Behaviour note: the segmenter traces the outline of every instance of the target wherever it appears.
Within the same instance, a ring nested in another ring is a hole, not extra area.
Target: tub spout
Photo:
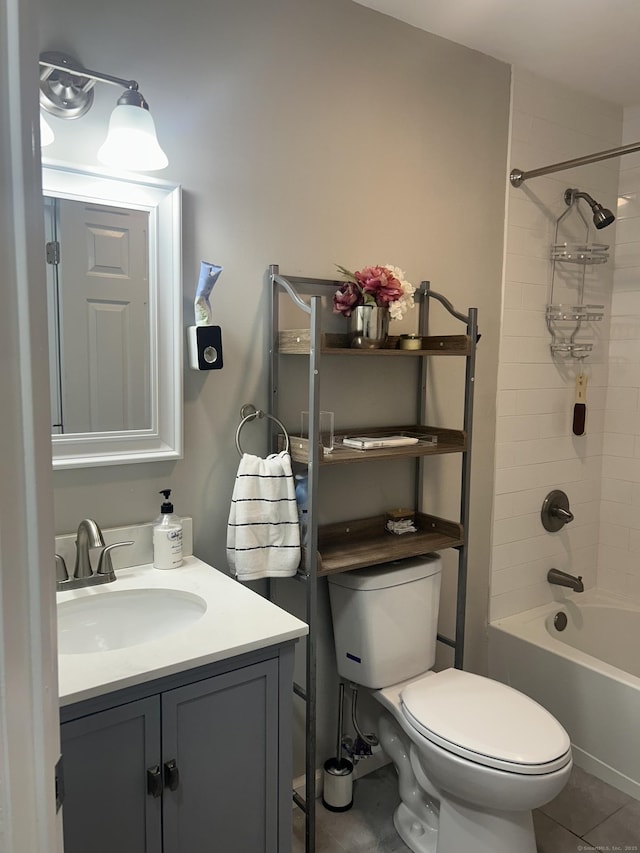
[[[577,592],[584,592],[584,586],[582,580],[582,576],[574,576],[570,574],[554,568],[549,570],[547,577],[548,583],[570,588]]]

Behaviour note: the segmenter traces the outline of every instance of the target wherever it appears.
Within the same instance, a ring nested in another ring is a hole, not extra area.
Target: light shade
[[[97,153],[98,160],[103,164],[132,171],[153,171],[165,168],[168,164],[168,159],[158,143],[154,121],[148,110],[141,107],[128,104],[119,104],[114,109],[110,119],[107,137]]]
[[[42,148],[49,145],[54,142],[55,137],[54,133],[52,129],[48,123],[40,113],[40,143]]]

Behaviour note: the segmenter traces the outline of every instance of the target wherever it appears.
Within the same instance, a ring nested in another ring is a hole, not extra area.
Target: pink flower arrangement
[[[388,308],[392,319],[401,319],[407,309],[414,307],[414,295],[415,289],[405,278],[405,273],[398,267],[391,265],[365,267],[353,273],[341,266],[336,267],[347,280],[335,293],[333,299],[333,312],[349,318],[354,308],[363,305],[369,305]]]

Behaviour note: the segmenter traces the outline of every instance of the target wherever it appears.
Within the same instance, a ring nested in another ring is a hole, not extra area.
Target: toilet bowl
[[[381,744],[396,764],[406,760],[394,750],[393,739],[402,740],[411,772],[426,802],[434,801],[439,809],[436,840],[431,829],[432,822],[422,820],[414,802],[405,804],[393,821],[407,846],[418,853],[456,853],[468,849],[478,853],[536,853],[531,811],[552,799],[565,787],[573,763],[568,735],[548,712],[532,700],[513,689],[489,679],[454,669],[426,675],[371,693],[390,714],[379,722]]]
[[[437,555],[426,556],[328,578],[339,675],[370,689],[381,708],[378,730],[381,745],[397,769],[401,802],[394,814],[394,825],[406,845],[416,853],[537,853],[531,811],[555,797],[566,784],[573,764],[568,734],[551,714],[531,699],[504,684],[460,670],[431,671],[434,662],[441,562]],[[425,613],[429,626],[425,642]]]

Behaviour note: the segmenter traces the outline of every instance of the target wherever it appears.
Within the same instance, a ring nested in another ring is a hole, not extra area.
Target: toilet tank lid
[[[394,561],[376,566],[335,574],[328,577],[328,582],[333,585],[356,590],[374,590],[398,586],[435,575],[441,573],[441,558],[436,552],[415,557]]]

